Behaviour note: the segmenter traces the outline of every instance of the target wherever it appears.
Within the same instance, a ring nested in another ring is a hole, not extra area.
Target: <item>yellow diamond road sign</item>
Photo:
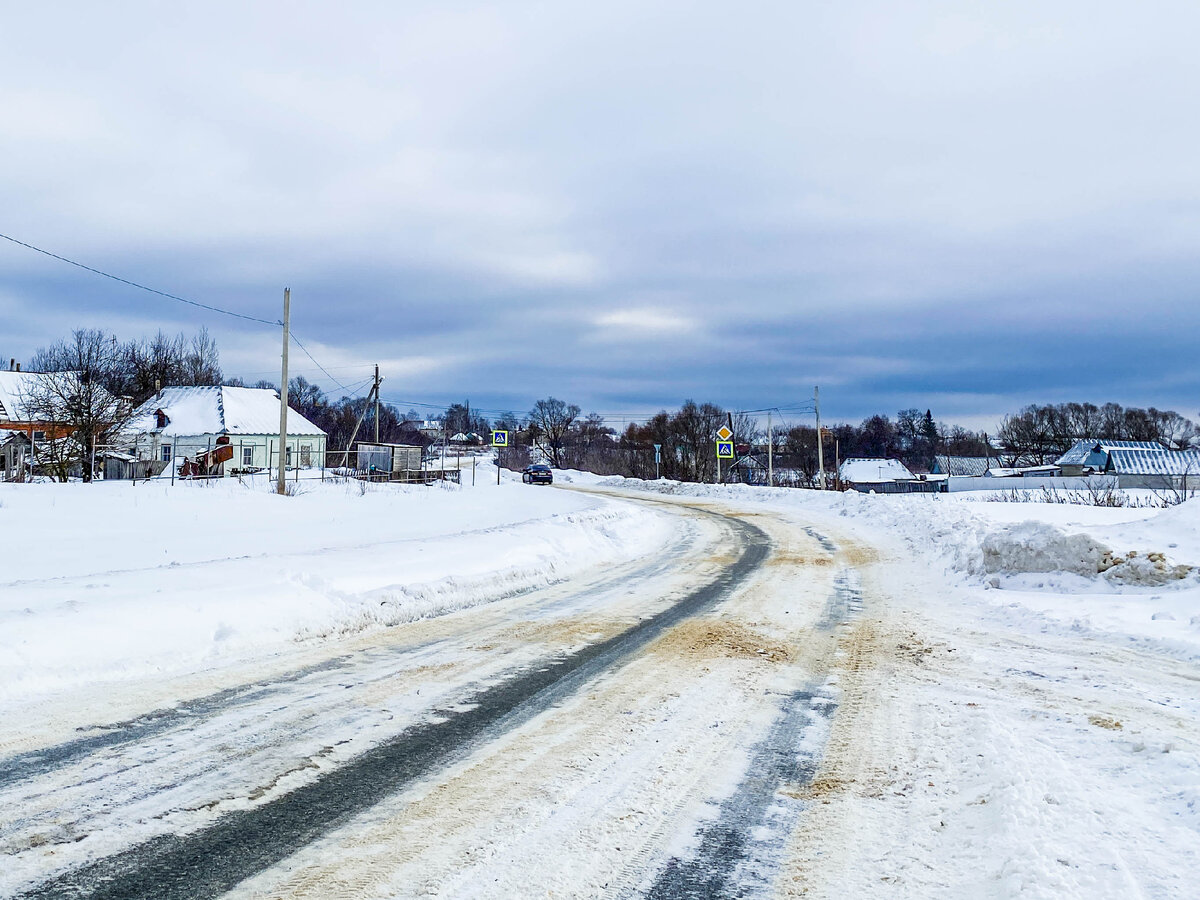
[[[732,433],[727,426],[722,425],[717,434],[720,441],[728,441],[732,437]]]

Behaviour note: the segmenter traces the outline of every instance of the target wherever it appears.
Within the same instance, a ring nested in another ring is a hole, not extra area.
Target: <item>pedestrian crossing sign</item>
[[[716,454],[719,459],[729,459],[734,458],[734,449],[732,441],[716,441]]]
[[[491,443],[493,447],[507,447],[509,444],[509,432],[506,430],[494,430],[491,436],[492,438]]]

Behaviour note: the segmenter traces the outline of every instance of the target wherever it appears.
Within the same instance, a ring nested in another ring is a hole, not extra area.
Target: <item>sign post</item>
[[[734,444],[730,441],[716,441],[717,470],[717,483],[721,483],[721,459],[734,459]]]
[[[509,432],[506,430],[494,430],[491,434],[491,444],[496,450],[497,485],[500,486],[500,472],[501,468],[500,451],[509,446]]]
[[[717,431],[716,453],[717,459],[717,484],[721,483],[721,460],[734,458],[733,444],[732,441],[733,433],[727,426],[723,425]]]

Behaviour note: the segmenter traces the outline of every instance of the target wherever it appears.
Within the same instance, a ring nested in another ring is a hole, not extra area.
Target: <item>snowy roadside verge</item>
[[[1174,568],[1200,565],[1200,499],[1167,510],[998,502],[978,498],[866,495],[603,479],[605,489],[684,495],[736,508],[763,507],[829,534],[844,546],[859,539],[881,550],[877,563],[866,568],[867,602],[861,627],[848,636],[838,681],[839,709],[785,883],[809,897],[1129,898],[1194,896],[1200,873],[1200,707],[1196,689],[1200,644],[1200,588],[1194,572]]]
[[[1200,659],[1200,497],[1167,509],[1144,507],[1116,508],[1034,502],[988,502],[985,495],[872,495],[640,480],[569,473],[573,482],[615,489],[766,506],[814,520],[826,519],[872,542],[893,541],[904,559],[941,570],[944,583],[959,585],[992,605],[1009,608],[1009,618],[1021,616],[1076,632],[1104,634],[1125,642],[1153,644],[1158,650],[1182,659]]]
[[[609,499],[508,483],[461,489],[381,486],[362,492],[356,484],[310,483],[298,497],[277,497],[260,485],[245,486],[232,482],[203,485],[13,485],[0,492],[0,527],[7,553],[0,581],[0,702],[29,702],[41,695],[84,685],[202,670],[278,651],[298,641],[328,639],[486,603],[568,577],[586,568],[630,560],[668,542],[674,525],[663,513]]]

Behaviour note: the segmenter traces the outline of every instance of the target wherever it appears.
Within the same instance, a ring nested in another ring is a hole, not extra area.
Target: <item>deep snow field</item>
[[[881,658],[863,664],[843,686],[861,697],[835,720],[820,784],[832,786],[810,806],[809,840],[797,849],[793,881],[813,896],[1086,897],[1200,897],[1200,504],[1200,498],[1165,510],[989,501],[987,494],[881,496],[637,481],[562,472],[557,482],[637,494],[669,494],[738,509],[765,507],[802,527],[815,523],[880,549],[874,580],[883,589],[866,608],[881,633],[912,635],[901,647],[913,659]],[[670,539],[670,519],[605,496],[525,486],[506,474],[504,483],[426,488],[302,482],[296,496],[277,497],[265,480],[198,484],[0,485],[0,716],[79,686],[192,672],[491,601],[586,569],[653,553]]]

